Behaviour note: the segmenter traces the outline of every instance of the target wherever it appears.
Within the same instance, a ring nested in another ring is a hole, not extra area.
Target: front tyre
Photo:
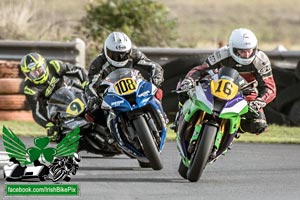
[[[193,156],[192,157],[191,162],[189,168],[187,172],[187,179],[192,182],[194,182],[198,181],[204,170],[208,160],[213,148],[216,134],[217,132],[217,127],[207,124],[206,124],[202,133],[200,141]]]
[[[138,161],[140,167],[143,168],[152,168],[150,163],[148,162],[146,162]]]
[[[181,176],[182,177],[185,179],[187,179],[187,175],[188,167],[185,166],[182,160],[181,160],[178,168],[178,172]]]
[[[134,127],[136,128],[136,132],[143,148],[144,152],[144,153],[148,159],[153,170],[160,170],[163,168],[159,152],[158,151],[157,146],[156,146],[151,133],[145,120],[143,116],[138,116],[137,118],[133,120]]]

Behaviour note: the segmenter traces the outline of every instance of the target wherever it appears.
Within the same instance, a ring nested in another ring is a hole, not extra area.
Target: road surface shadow
[[[150,168],[131,167],[116,167],[106,166],[108,167],[98,166],[95,167],[91,166],[86,166],[82,167],[79,167],[79,170],[82,171],[82,170],[91,171],[93,170],[98,171],[98,170],[101,171],[152,171],[152,169]]]
[[[141,182],[156,183],[154,182],[161,183],[188,183],[187,181],[181,178],[111,178],[113,177],[106,178],[96,177],[98,178],[84,177],[77,177],[72,178],[71,182]]]

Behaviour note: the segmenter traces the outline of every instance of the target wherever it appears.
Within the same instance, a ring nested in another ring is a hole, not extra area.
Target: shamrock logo
[[[61,157],[68,156],[73,157],[74,153],[77,152],[80,136],[80,128],[77,128],[65,135],[65,136],[57,145],[55,149],[50,147],[46,148],[50,141],[49,137],[43,137],[35,138],[34,141],[35,147],[31,147],[27,149],[24,143],[11,130],[3,126],[3,142],[5,149],[8,154],[9,158],[14,158],[19,161],[23,165],[30,164],[37,160],[42,156],[42,161],[47,161],[52,164],[54,157]]]
[[[31,147],[27,149],[27,152],[29,156],[30,161],[33,162],[38,159],[39,159],[41,155],[45,158],[45,160],[51,163],[53,161],[54,157],[56,154],[56,149],[54,148],[48,147],[50,148],[46,148],[50,141],[51,140],[47,137],[43,137],[39,138],[36,138],[34,139],[34,143],[36,147]]]

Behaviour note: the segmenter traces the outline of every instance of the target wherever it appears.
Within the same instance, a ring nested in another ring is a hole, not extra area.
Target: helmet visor
[[[37,63],[30,63],[28,66],[28,68],[32,68],[35,70],[32,70],[26,73],[26,75],[29,79],[33,80],[37,80],[43,77],[44,74],[46,74],[46,65],[47,64],[43,63],[36,67],[32,66],[29,65],[34,65]]]
[[[241,58],[249,58],[255,55],[256,51],[256,49],[251,49],[253,48],[249,49],[243,49],[233,48],[233,50],[234,54]]]
[[[108,57],[114,61],[120,62],[128,60],[130,54],[130,50],[123,52],[111,51],[111,50],[107,48],[106,51]]]

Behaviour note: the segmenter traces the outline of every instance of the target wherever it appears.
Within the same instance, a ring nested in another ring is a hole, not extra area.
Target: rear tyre
[[[197,148],[195,152],[192,156],[191,162],[189,168],[187,172],[187,179],[192,182],[194,182],[198,181],[204,170],[208,160],[213,148],[214,144],[215,137],[217,132],[217,128],[211,125],[207,124],[206,124],[202,133],[201,139],[196,148]]]

